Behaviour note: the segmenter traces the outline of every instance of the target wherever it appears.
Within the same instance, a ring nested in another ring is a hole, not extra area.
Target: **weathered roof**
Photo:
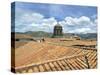
[[[26,44],[25,45],[18,48],[17,47],[15,54],[16,52],[15,56],[16,54],[16,67],[26,65],[33,63],[36,64],[34,63],[43,62],[49,60],[51,60],[59,58],[68,55],[66,56],[71,56],[73,52],[77,52],[75,51],[80,52],[81,55],[82,51],[78,49],[79,50],[69,47],[68,48],[66,47],[58,46],[46,43],[31,42],[30,42]],[[78,53],[74,53],[73,55],[80,55]],[[33,58],[35,60],[32,60]],[[25,55],[24,57],[22,56]],[[32,55],[32,59],[31,58]]]
[[[25,38],[23,39],[28,38],[30,38],[28,39],[33,38],[31,35],[25,34],[15,34],[15,38],[21,39]]]
[[[67,48],[66,44],[64,45],[60,40],[58,44],[58,40],[60,39],[54,39],[54,40],[52,39],[53,42],[51,42],[51,40],[47,39],[50,40],[46,42],[42,42],[40,43],[32,41],[33,42],[29,42],[23,46],[22,46],[18,48],[16,48],[15,53],[15,63],[16,61],[15,66],[16,72],[20,72],[21,74],[24,70],[24,72],[38,72],[43,71],[41,72],[48,71],[53,71],[70,70],[83,69],[92,68],[96,68],[97,66],[97,51],[95,50],[91,50],[91,48],[87,50],[86,49],[84,53],[84,50],[81,48],[73,47],[70,45],[78,43],[81,43],[78,41],[77,40],[76,43],[74,43],[75,41],[72,41],[73,43],[69,43]],[[89,68],[86,62],[85,56],[87,56],[88,61],[89,65]],[[85,44],[85,41],[83,41],[82,44]],[[90,42],[86,44],[91,44]]]

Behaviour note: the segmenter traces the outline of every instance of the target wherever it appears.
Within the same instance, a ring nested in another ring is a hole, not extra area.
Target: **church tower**
[[[59,38],[63,36],[63,30],[62,26],[58,23],[58,24],[54,26],[53,36],[51,37],[55,38]]]

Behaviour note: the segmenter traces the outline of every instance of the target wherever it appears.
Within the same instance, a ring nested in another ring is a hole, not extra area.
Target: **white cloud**
[[[57,23],[57,21],[54,16],[53,18],[52,16],[48,18],[44,18],[46,17],[42,14],[34,12],[34,13],[32,12],[30,13],[23,13],[23,14],[19,16],[17,15],[15,19],[16,19],[15,24],[15,31],[19,32],[34,31],[41,31],[52,32],[54,27]],[[96,32],[97,30],[97,19],[93,20],[92,21],[89,17],[85,16],[81,16],[77,18],[78,17],[72,17],[68,16],[70,17],[65,17],[65,19],[59,22],[63,27],[64,30],[63,30],[66,34],[67,32],[70,33],[89,33]]]
[[[76,23],[77,19],[76,18],[68,17],[65,18],[65,23],[68,25],[75,25],[77,22]]]
[[[87,22],[90,22],[90,18],[85,16],[83,16],[78,19],[81,23],[81,21]]]
[[[81,29],[76,29],[69,32],[71,33],[87,33],[91,31],[91,29],[89,28],[79,28]]]
[[[21,18],[19,19],[25,22],[23,23],[33,23],[31,22],[37,23],[41,22],[44,17],[44,16],[38,13],[31,13],[27,14],[23,14]]]
[[[53,17],[48,18],[44,18],[44,15],[43,15],[39,13],[23,13],[23,15],[17,18],[16,16],[15,29],[16,32],[22,31],[20,32],[33,31],[48,31],[46,32],[51,31],[52,31],[52,30],[54,26],[57,22],[55,18]]]
[[[47,19],[43,19],[42,24],[46,26],[51,26],[49,27],[56,25],[57,23],[56,19],[53,17]]]
[[[68,17],[65,18],[65,24],[70,25],[85,25],[90,23],[90,18],[85,16],[82,16],[78,18]]]
[[[78,25],[90,25],[91,22],[89,17],[83,16],[78,19],[76,20],[78,21],[76,21]]]
[[[65,20],[61,21],[60,24],[65,27],[64,30],[64,32],[75,33],[73,32],[78,33],[92,33],[97,31],[97,19],[94,20],[94,21],[89,18],[90,17],[84,16],[82,16],[78,18],[74,17],[66,17]]]

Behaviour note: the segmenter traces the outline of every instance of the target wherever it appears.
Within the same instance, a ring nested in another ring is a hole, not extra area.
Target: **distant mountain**
[[[97,41],[97,33],[88,33],[86,34],[76,34],[79,36],[84,39],[96,39]]]
[[[27,31],[29,32],[25,32],[25,34],[29,34],[34,37],[52,37],[52,33],[50,33],[42,31],[33,31],[35,32],[31,31]]]
[[[34,37],[52,37],[53,33],[46,32],[42,31],[27,31],[29,32],[20,33],[22,32],[17,32],[17,34],[28,34]],[[79,33],[81,34],[71,33],[64,33],[64,35],[62,36],[68,37],[76,35],[82,38],[83,39],[97,39],[97,33],[91,33],[83,34]]]
[[[82,38],[83,39],[97,39],[97,33],[88,33],[84,34],[80,33],[81,34],[77,33],[65,33],[64,36],[69,36],[67,37],[76,35]]]

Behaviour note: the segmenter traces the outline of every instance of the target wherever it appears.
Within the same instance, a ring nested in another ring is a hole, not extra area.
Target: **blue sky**
[[[16,2],[15,5],[16,6],[15,9],[15,31],[18,32],[36,31],[40,31],[53,32],[53,27],[58,23],[63,26],[63,32],[68,33],[66,32],[71,33],[92,33],[97,32],[97,9],[96,7],[88,6],[82,6],[70,5],[54,4],[35,3],[18,2]],[[14,9],[12,7],[12,15]]]

